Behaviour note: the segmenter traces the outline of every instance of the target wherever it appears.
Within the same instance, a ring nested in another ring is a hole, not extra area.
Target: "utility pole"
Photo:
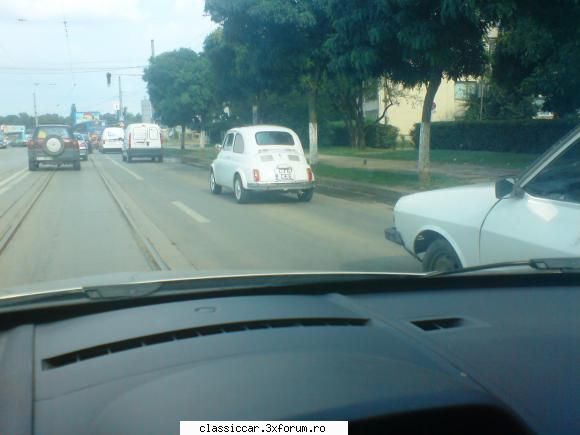
[[[118,76],[119,92],[119,104],[120,108],[119,115],[119,121],[123,122],[124,120],[124,109],[122,95],[122,86],[121,75]]]
[[[151,39],[151,60],[153,60],[155,56],[155,43],[154,39]],[[149,105],[151,112],[151,118],[150,122],[154,122],[154,110],[153,106],[149,97],[146,99],[149,101]]]
[[[34,111],[35,127],[38,127],[38,123],[37,108],[36,96],[36,92],[34,89],[33,94],[33,103]]]

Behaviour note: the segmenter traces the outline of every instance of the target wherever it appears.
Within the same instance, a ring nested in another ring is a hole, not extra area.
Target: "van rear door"
[[[161,144],[160,131],[158,127],[155,125],[154,125],[147,127],[148,133],[147,137],[148,145],[151,148],[161,148]]]
[[[148,128],[145,126],[137,126],[133,128],[131,136],[131,148],[146,148],[148,145]]]

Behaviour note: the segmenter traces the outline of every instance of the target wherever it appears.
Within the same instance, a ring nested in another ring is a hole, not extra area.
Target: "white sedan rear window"
[[[292,136],[290,133],[277,131],[263,131],[255,134],[256,142],[259,145],[265,146],[268,145],[282,145],[286,146],[295,144]]]

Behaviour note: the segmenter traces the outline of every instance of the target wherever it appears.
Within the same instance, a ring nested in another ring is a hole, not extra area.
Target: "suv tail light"
[[[128,137],[128,148],[131,148],[131,132]]]
[[[258,169],[254,169],[253,172],[253,178],[255,182],[259,182],[260,180],[260,173]]]
[[[307,174],[308,180],[309,182],[313,181],[313,173],[311,168],[307,168]]]
[[[80,141],[76,140],[71,141],[73,142],[73,148],[77,150],[79,149],[79,142]]]

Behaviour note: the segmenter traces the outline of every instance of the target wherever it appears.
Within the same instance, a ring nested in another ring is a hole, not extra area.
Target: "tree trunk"
[[[185,125],[181,125],[181,131],[180,144],[181,150],[184,150],[185,148],[185,133],[186,127]]]
[[[258,108],[258,104],[256,103],[252,105],[252,123],[255,125],[259,123]]]
[[[309,148],[310,164],[318,164],[318,133],[317,112],[316,108],[317,104],[317,90],[314,86],[309,90],[308,99],[309,121]]]
[[[206,142],[206,133],[204,129],[200,129],[200,148],[203,149],[205,148]]]
[[[354,113],[355,113],[355,121],[356,149],[362,149],[366,147],[365,120],[363,102],[364,98],[363,93],[363,87],[362,82],[357,91],[356,96],[354,100],[356,105]]]
[[[422,111],[422,117],[421,121],[419,145],[418,162],[418,170],[421,183],[425,186],[429,184],[430,178],[430,140],[431,118],[432,109],[435,96],[441,83],[441,73],[432,76],[427,85],[427,89]]]

